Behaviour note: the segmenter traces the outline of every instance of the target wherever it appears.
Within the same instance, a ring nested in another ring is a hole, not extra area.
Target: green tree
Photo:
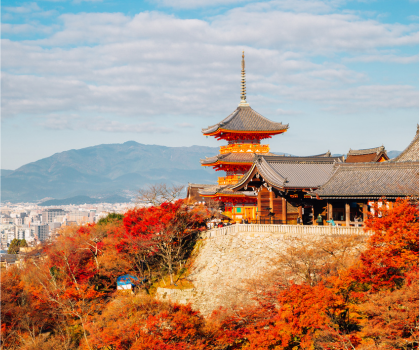
[[[115,222],[122,221],[124,217],[124,215],[123,214],[113,213],[109,213],[105,218],[101,218],[97,223],[99,225],[105,225],[111,222]]]
[[[28,246],[26,241],[25,239],[19,240],[21,239],[13,239],[8,249],[8,254],[18,254],[20,250],[21,247],[26,247]]]

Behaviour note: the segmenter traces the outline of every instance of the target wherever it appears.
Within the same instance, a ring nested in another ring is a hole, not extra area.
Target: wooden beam
[[[350,205],[347,201],[345,204],[345,218],[346,226],[350,226]]]
[[[327,216],[328,220],[331,220],[333,217],[333,206],[331,202],[328,202],[327,207]]]
[[[257,220],[259,220],[261,216],[262,209],[261,200],[261,191],[258,192],[257,203]]]

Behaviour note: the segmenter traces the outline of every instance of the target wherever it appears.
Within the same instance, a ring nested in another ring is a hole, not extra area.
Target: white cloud
[[[176,8],[189,9],[205,7],[227,6],[228,5],[241,3],[247,1],[251,0],[157,0],[153,2],[165,7]]]
[[[287,113],[287,108],[279,108],[279,100],[315,103],[332,110],[368,110],[372,108],[417,108],[418,94],[415,87],[393,84],[387,85],[373,85],[366,73],[358,72],[336,62],[337,55],[343,52],[354,57],[349,60],[407,63],[418,58],[385,53],[381,50],[418,43],[417,27],[364,20],[353,14],[334,14],[326,12],[335,6],[334,2],[308,1],[274,1],[269,3],[247,5],[206,21],[195,19],[182,19],[156,12],[144,12],[132,17],[117,13],[86,13],[61,15],[62,27],[43,40],[27,40],[23,42],[2,40],[3,89],[2,100],[3,116],[63,114],[89,114],[91,119],[105,114],[131,117],[141,121],[140,125],[151,116],[197,116],[202,117],[228,114],[239,101],[240,55],[244,48],[246,53],[248,101],[268,108],[281,114]],[[293,3],[307,9],[306,13],[285,12]],[[104,124],[108,131],[125,130],[125,125]],[[313,55],[323,55],[325,61],[321,63],[313,59]],[[58,119],[47,125],[63,125]],[[177,127],[188,127],[181,122]]]
[[[383,54],[380,54],[376,55],[365,55],[348,58],[344,59],[345,62],[375,62],[396,63],[400,64],[417,63],[419,60],[419,55],[406,56],[402,56]]]
[[[193,128],[194,126],[193,124],[184,122],[185,123],[176,123],[175,125],[181,128]]]
[[[172,129],[165,127],[159,126],[154,122],[146,122],[138,124],[129,124],[101,117],[97,117],[88,120],[77,115],[63,115],[51,114],[38,124],[48,129],[55,130],[83,130],[119,133],[168,133],[172,132]]]
[[[34,2],[32,3],[28,3],[21,6],[14,7],[8,6],[10,7],[7,6],[3,8],[4,11],[19,14],[23,14],[30,13],[36,11],[41,11],[41,8]]]

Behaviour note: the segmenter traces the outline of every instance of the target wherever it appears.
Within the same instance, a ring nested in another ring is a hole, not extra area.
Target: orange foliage
[[[115,293],[117,276],[128,273],[144,277],[145,269],[162,268],[171,276],[176,262],[186,258],[194,241],[192,237],[202,229],[208,213],[200,208],[192,210],[186,207],[183,202],[165,203],[160,206],[133,210],[127,213],[123,221],[110,221],[100,225],[89,225],[64,230],[58,240],[43,247],[41,255],[28,258],[22,269],[12,268],[2,272],[1,325],[2,347],[6,349],[161,349],[288,349],[414,349],[418,347],[418,281],[419,236],[418,209],[407,199],[399,199],[391,209],[375,207],[375,214],[369,217],[365,227],[372,232],[361,255],[355,254],[361,243],[351,238],[319,242],[322,254],[307,246],[295,244],[278,261],[279,271],[257,285],[254,305],[245,305],[234,311],[218,310],[208,320],[189,307],[158,301],[146,296],[130,295],[122,296]],[[290,280],[291,274],[296,275],[296,283]]]

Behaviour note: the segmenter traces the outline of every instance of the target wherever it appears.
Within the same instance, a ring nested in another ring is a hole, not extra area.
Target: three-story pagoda
[[[225,215],[226,215],[237,221],[242,219],[255,220],[257,208],[256,205],[257,200],[255,196],[233,191],[230,187],[236,184],[252,165],[255,154],[271,155],[268,144],[261,144],[261,140],[268,139],[275,135],[283,133],[287,131],[288,125],[271,121],[255,111],[250,107],[246,100],[245,62],[243,51],[242,58],[241,101],[237,109],[221,122],[201,130],[205,136],[213,136],[220,140],[226,140],[228,144],[220,147],[220,152],[218,155],[201,160],[202,166],[211,166],[217,171],[226,171],[226,176],[218,178],[218,184],[211,188],[207,188],[200,192],[200,196],[209,197],[217,201],[222,201],[225,205]]]

